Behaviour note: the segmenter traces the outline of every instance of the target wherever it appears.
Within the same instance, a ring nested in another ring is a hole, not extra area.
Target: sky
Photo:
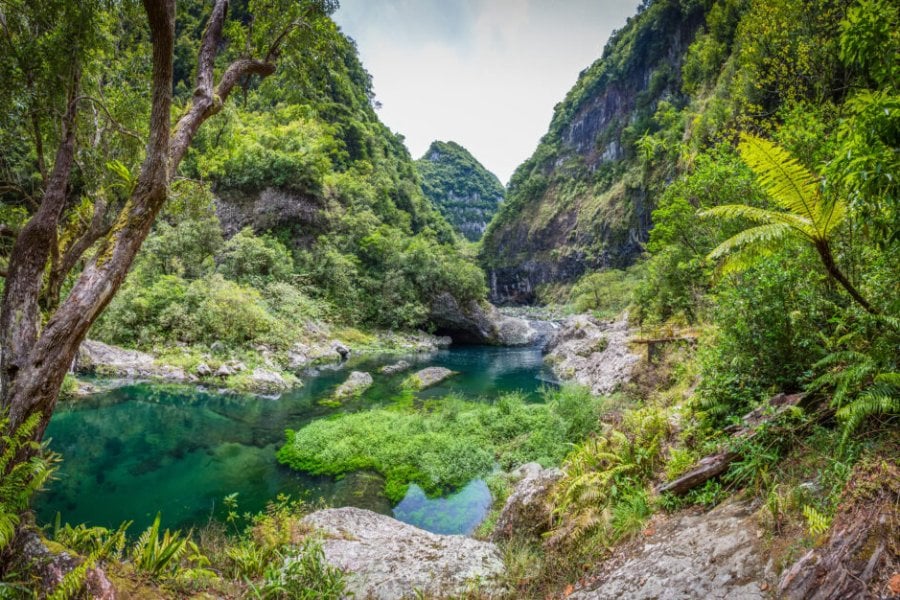
[[[334,18],[346,34],[356,40],[363,63],[372,76],[380,119],[392,130],[403,135],[413,158],[420,158],[433,140],[454,141],[465,147],[505,184],[516,167],[532,154],[541,136],[547,131],[554,107],[576,82],[578,73],[599,57],[612,31],[620,28],[636,11],[640,0],[342,0]]]

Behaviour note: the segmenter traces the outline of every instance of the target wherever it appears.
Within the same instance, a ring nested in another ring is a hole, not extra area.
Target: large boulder
[[[385,600],[420,597],[435,598],[459,596],[476,587],[484,598],[499,592],[499,578],[505,567],[495,544],[455,535],[437,535],[374,512],[351,507],[316,511],[304,518],[303,523],[324,535],[323,550],[326,562],[347,572],[348,591],[358,598]]]
[[[491,541],[499,541],[517,537],[537,536],[549,530],[551,523],[551,507],[548,501],[548,497],[554,485],[564,475],[559,468],[543,469],[539,463],[528,463],[513,471],[511,476],[519,480],[503,507],[491,536]]]
[[[641,538],[615,552],[611,558],[600,563],[598,572],[583,578],[583,582],[569,598],[573,600],[604,600],[612,598],[662,598],[669,599],[714,598],[725,600],[763,600],[770,597],[772,575],[767,554],[761,545],[753,506],[745,503],[727,503],[707,513],[687,512],[649,524]]]
[[[407,380],[410,386],[419,389],[423,389],[435,385],[458,373],[444,367],[429,367],[419,371],[412,375]]]
[[[567,319],[554,334],[545,347],[545,359],[557,377],[564,381],[570,381],[589,387],[594,394],[607,394],[629,380],[634,366],[639,360],[639,356],[631,352],[628,346],[629,333],[627,315],[612,323],[604,323],[584,313]]]
[[[48,592],[58,587],[65,577],[84,562],[83,558],[65,551],[59,552],[52,552],[41,538],[32,531],[25,531],[20,538],[20,555],[25,565],[29,565],[32,570],[29,574],[39,579],[42,589]],[[116,590],[103,569],[99,565],[88,569],[84,575],[84,592],[78,597],[85,597],[94,600],[113,600],[117,598]]]
[[[373,384],[373,377],[367,372],[352,371],[346,381],[337,388],[334,393],[334,397],[340,399],[359,395],[366,389]]]
[[[539,333],[524,319],[503,315],[496,307],[486,302],[480,303],[474,300],[462,305],[450,294],[445,292],[437,296],[432,302],[430,320],[440,333],[448,335],[457,343],[498,345],[505,346],[522,346],[536,343]]]
[[[167,365],[158,365],[153,356],[143,352],[121,348],[93,340],[85,340],[80,347],[74,363],[74,370],[78,373],[98,374],[106,376],[132,378],[159,378],[181,382],[186,381],[190,379],[183,369]]]
[[[277,393],[286,390],[292,386],[280,373],[259,367],[253,370],[249,377],[248,381],[249,387],[255,391],[266,393]]]

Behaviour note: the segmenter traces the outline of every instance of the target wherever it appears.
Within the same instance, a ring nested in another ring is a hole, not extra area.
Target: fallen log
[[[700,460],[691,470],[679,477],[658,487],[657,492],[661,493],[670,492],[677,495],[681,495],[726,471],[730,464],[739,457],[739,453],[727,449],[723,449]],[[781,393],[773,397],[766,403],[755,409],[742,418],[743,425],[733,428],[732,439],[749,438],[754,436],[762,424],[772,420],[791,408],[798,405],[804,398],[804,394],[793,394],[789,395]]]

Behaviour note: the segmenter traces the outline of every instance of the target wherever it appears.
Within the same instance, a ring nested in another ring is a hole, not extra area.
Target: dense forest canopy
[[[471,241],[478,241],[504,198],[504,189],[497,177],[491,173],[464,148],[454,142],[434,141],[423,157],[416,161],[416,167],[422,179],[423,191],[461,235]]]

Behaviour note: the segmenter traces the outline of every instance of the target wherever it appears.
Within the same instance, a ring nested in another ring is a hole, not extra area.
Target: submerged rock
[[[612,323],[603,323],[588,315],[582,314],[569,318],[554,334],[544,349],[547,353],[545,360],[558,378],[589,387],[594,394],[607,394],[629,380],[633,367],[640,358],[628,349],[629,330],[626,316]]]
[[[345,382],[338,387],[334,393],[334,397],[339,398],[345,398],[361,394],[366,389],[373,384],[373,379],[371,375],[365,372],[353,371]]]
[[[757,529],[752,507],[743,503],[729,503],[718,507],[707,513],[689,513],[678,515],[648,527],[641,541],[619,549],[613,557],[602,564],[600,572],[587,578],[588,583],[569,597],[574,600],[600,600],[610,598],[665,598],[669,599],[712,598],[727,600],[761,600],[769,597],[765,590],[771,586],[766,580],[771,577],[765,556],[757,542]]]
[[[559,468],[543,469],[539,463],[526,463],[511,473],[512,477],[519,480],[503,507],[491,536],[491,541],[498,541],[520,536],[536,536],[549,530],[551,523],[551,507],[548,501],[548,496],[554,485],[563,475]]]
[[[423,389],[437,384],[458,373],[443,367],[428,367],[417,372],[409,378],[410,385],[418,389]]]
[[[404,360],[401,360],[396,363],[389,365],[383,366],[380,370],[380,372],[389,375],[398,373],[408,369],[412,366],[410,363]]]
[[[304,518],[303,523],[324,534],[323,549],[326,562],[347,572],[348,591],[356,597],[383,600],[417,597],[453,597],[465,593],[469,586],[475,586],[484,597],[499,591],[499,579],[504,567],[499,551],[494,544],[462,536],[437,535],[370,511],[350,507],[317,511]]]

